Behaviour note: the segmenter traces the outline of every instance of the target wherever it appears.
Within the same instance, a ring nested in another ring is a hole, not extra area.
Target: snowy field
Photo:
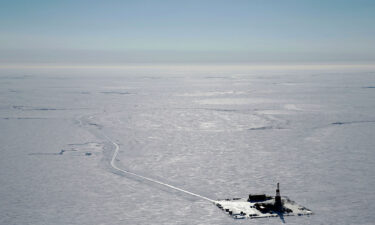
[[[234,220],[206,199],[245,198],[251,193],[274,194],[277,181],[281,183],[281,194],[312,210],[315,214],[311,216],[285,217],[286,224],[373,224],[375,220],[375,70],[289,70],[201,69],[131,69],[0,69],[0,224],[250,224],[281,224],[280,218]],[[205,199],[144,179],[140,175],[205,197]],[[137,174],[137,176],[114,169],[110,164],[118,144],[118,154],[112,163],[122,170]]]

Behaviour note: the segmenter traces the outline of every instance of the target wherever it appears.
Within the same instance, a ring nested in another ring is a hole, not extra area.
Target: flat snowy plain
[[[274,194],[276,182],[281,182],[281,194],[312,210],[316,214],[309,216],[284,218],[287,224],[373,224],[375,220],[375,150],[375,70],[346,70],[342,69],[302,70],[191,69],[145,69],[130,68],[126,69],[0,69],[0,224],[257,224],[281,224],[280,218],[234,220],[207,200],[114,169],[110,163],[118,144],[118,154],[113,162],[118,168],[168,184],[211,199],[245,197],[250,193]]]

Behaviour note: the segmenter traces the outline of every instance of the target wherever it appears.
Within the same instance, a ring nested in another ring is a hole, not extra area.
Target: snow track
[[[120,171],[124,173],[129,174],[142,179],[165,186],[172,189],[182,192],[186,194],[194,196],[205,200],[214,203],[214,200],[208,198],[191,192],[177,187],[151,178],[147,177],[128,171],[122,169],[117,166],[116,167],[115,161],[119,151],[119,145],[115,142],[110,139],[107,135],[103,134],[104,137],[115,146],[114,154],[113,155],[110,164],[111,165],[113,169]]]
[[[189,195],[194,196],[207,201],[214,203],[215,201],[211,199],[195,193],[185,190],[169,184],[160,181],[147,177],[119,168],[115,163],[118,153],[120,148],[118,144],[110,139],[106,134],[102,133],[106,140],[108,141],[115,147],[114,152],[111,159],[110,164],[113,169],[145,180],[170,188]],[[78,121],[80,126],[84,125],[83,124],[82,120],[77,118],[77,122]]]

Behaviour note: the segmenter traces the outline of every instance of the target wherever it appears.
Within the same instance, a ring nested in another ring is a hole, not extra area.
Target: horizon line
[[[263,69],[267,70],[286,69],[333,69],[337,68],[355,69],[375,69],[375,62],[368,63],[323,63],[319,62],[301,63],[219,63],[149,63],[135,63],[93,64],[64,63],[0,63],[0,69],[140,69],[155,68],[160,69],[185,68],[187,67],[201,69],[207,68],[207,69],[215,67],[217,68],[238,69]]]

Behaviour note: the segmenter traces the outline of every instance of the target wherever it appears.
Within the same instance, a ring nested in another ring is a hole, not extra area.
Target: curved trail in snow
[[[110,139],[106,134],[102,133],[103,136],[115,147],[113,155],[110,162],[111,167],[116,170],[125,173],[154,183],[173,189],[184,193],[189,195],[197,197],[210,202],[214,203],[215,201],[211,199],[195,193],[185,190],[169,184],[150,178],[119,168],[115,163],[119,150],[119,145],[115,142]],[[76,119],[78,120],[80,125],[84,125],[80,119]]]
[[[162,185],[175,190],[194,196],[211,202],[215,202],[215,201],[206,197],[191,192],[177,187],[157,180],[140,175],[129,171],[124,170],[116,166],[115,161],[119,151],[119,145],[115,142],[112,141],[109,137],[104,134],[103,135],[104,137],[115,146],[115,150],[110,163],[113,169],[132,175],[157,184]]]

